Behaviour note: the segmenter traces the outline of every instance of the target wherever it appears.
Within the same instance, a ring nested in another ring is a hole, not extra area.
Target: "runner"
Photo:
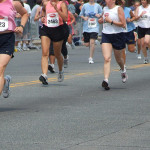
[[[99,19],[102,13],[102,7],[93,0],[89,0],[89,2],[83,5],[83,6],[80,13],[80,17],[84,20],[83,24],[83,28],[84,44],[85,46],[90,48],[89,64],[93,64],[94,63],[93,58],[94,53],[95,49],[95,41],[98,37],[99,30],[100,26],[99,28],[98,17]]]
[[[51,41],[49,52],[49,60],[48,69],[51,73],[55,73],[55,67],[54,69],[55,64],[54,66],[55,62],[55,58],[54,54],[53,45]],[[42,17],[42,13],[43,3],[48,1],[50,0],[42,0],[42,2],[40,6],[38,8],[35,15],[34,20],[35,21],[39,21],[39,36],[41,34],[41,30],[43,26],[43,24],[41,20]]]
[[[127,7],[125,7],[125,0],[121,0],[120,4],[119,4],[124,10],[125,17],[126,21],[126,25],[127,25],[125,32],[125,43],[126,43],[128,47],[128,51],[133,53],[133,51],[134,53],[136,49],[135,44],[135,38],[134,33],[135,27],[133,23],[134,19],[135,21],[135,16],[132,11],[131,8]],[[122,55],[122,56],[124,60],[124,66],[126,63],[126,51],[124,48]]]
[[[136,18],[138,21],[138,36],[140,40],[141,38],[141,45],[144,57],[144,64],[148,64],[149,62],[148,58],[147,57],[147,51],[146,47],[148,47],[150,50],[150,5],[148,4],[148,0],[141,0],[141,4],[143,4],[137,8],[136,13]]]
[[[42,52],[42,57],[41,61],[42,73],[39,79],[44,85],[48,85],[47,75],[48,69],[48,65],[49,49],[51,41],[53,42],[53,45],[55,56],[57,60],[59,70],[58,77],[58,82],[62,82],[64,78],[63,71],[63,58],[61,54],[61,50],[64,37],[64,25],[63,21],[67,22],[67,8],[65,3],[61,1],[55,0],[51,0],[53,1],[44,2],[43,10],[43,14],[42,15],[45,22],[41,31]]]
[[[112,48],[114,51],[115,58],[117,62],[121,69],[121,72],[122,82],[125,83],[128,77],[124,66],[124,62],[122,56],[122,51],[125,47],[124,33],[124,29],[126,26],[126,22],[123,10],[121,7],[116,5],[117,4],[116,0],[105,0],[106,4],[106,7],[104,7],[103,14],[103,18],[101,18],[99,19],[99,23],[103,23],[102,38],[102,51],[104,58],[104,79],[102,83],[102,87],[106,90],[109,90],[108,79],[110,75],[110,66],[111,62]]]
[[[141,52],[141,41],[138,37],[138,23],[136,19],[135,21],[133,21],[134,24],[136,28],[134,32],[135,36],[135,38],[137,49],[137,59],[142,59]],[[135,1],[134,5],[135,9],[133,12],[135,16],[135,13],[137,9],[140,5],[140,2],[139,1]]]
[[[73,50],[75,47],[75,46],[72,41],[72,37],[74,33],[73,31],[74,31],[73,27],[73,23],[75,23],[75,18],[73,14],[68,10],[68,19],[67,24],[69,28],[69,36],[67,41],[69,45],[70,44]]]
[[[27,11],[24,9],[20,2],[16,1],[8,0],[0,0],[0,94],[2,93],[4,98],[8,98],[10,94],[10,90],[9,87],[11,80],[11,76],[7,75],[4,77],[5,70],[12,56],[13,56],[15,44],[15,37],[14,32],[21,34],[23,33],[23,29],[27,21],[28,17]],[[16,27],[15,22],[15,17],[17,12],[22,16],[21,21],[21,25],[18,27]]]

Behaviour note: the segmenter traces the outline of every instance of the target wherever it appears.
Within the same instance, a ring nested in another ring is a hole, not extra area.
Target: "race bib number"
[[[0,32],[8,30],[8,17],[0,17]]]
[[[59,25],[59,18],[58,13],[51,13],[47,14],[47,26],[50,27],[58,27]]]
[[[95,28],[97,25],[96,19],[94,18],[89,18],[88,21],[88,28]]]

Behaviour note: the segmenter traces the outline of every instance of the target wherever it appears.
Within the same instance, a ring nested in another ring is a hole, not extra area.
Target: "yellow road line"
[[[42,83],[38,80],[36,80],[34,81],[24,82],[14,83],[10,85],[11,88],[18,87],[26,86],[38,84]],[[65,76],[65,80],[72,79],[73,78],[85,76],[89,75],[93,75],[95,73],[91,72],[83,72],[85,73],[80,73],[72,75],[67,75]],[[131,69],[135,69],[145,67],[150,67],[150,64],[141,64],[139,65],[134,65],[130,67],[127,68]],[[49,83],[50,82],[54,82],[57,81],[57,78],[48,78]],[[117,69],[113,69],[113,71],[120,71]]]
[[[10,85],[11,88],[25,86],[37,84],[42,83],[38,80],[34,81],[24,82],[17,83],[14,83]],[[87,73],[83,73],[72,75],[67,75],[65,76],[65,80],[75,78],[76,77],[90,75],[94,73],[90,72],[85,72]],[[57,81],[57,78],[48,78],[48,81],[51,82]]]

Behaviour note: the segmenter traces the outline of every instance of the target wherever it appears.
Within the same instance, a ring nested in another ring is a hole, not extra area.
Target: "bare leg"
[[[4,74],[5,70],[7,66],[7,65],[9,62],[11,58],[11,56],[4,54],[0,54],[0,96],[1,94],[5,83]]]
[[[54,42],[53,41],[54,53],[57,60],[59,71],[62,71],[63,69],[63,57],[61,53],[62,46],[63,42],[63,39],[62,41]]]
[[[145,42],[145,38],[141,38],[141,42],[142,50],[144,57],[147,58],[147,52]]]
[[[41,63],[42,73],[47,75],[48,69],[48,60],[49,54],[50,40],[48,37],[44,36],[41,37],[42,49],[42,56]]]
[[[141,48],[141,40],[139,38],[137,41],[138,50],[138,54],[140,54]]]
[[[95,39],[90,39],[90,56],[92,59],[94,54],[95,48]]]
[[[104,79],[107,80],[108,80],[110,73],[111,58],[112,52],[112,45],[108,43],[103,43],[102,46],[102,51],[104,59]]]
[[[124,61],[122,57],[122,50],[115,50],[114,48],[114,53],[116,61],[120,67],[123,72],[124,70]]]
[[[49,56],[50,64],[55,64],[55,56],[54,55],[51,55]]]
[[[126,52],[124,48],[122,51],[122,57],[124,61],[124,66],[126,63]]]

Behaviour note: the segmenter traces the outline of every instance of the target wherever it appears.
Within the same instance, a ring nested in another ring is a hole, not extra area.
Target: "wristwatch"
[[[24,26],[22,25],[18,26],[21,27],[24,29]]]

